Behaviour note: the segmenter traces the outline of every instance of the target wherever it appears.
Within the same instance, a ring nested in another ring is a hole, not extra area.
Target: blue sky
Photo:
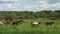
[[[60,10],[60,0],[0,0],[0,11],[35,11],[48,10]]]

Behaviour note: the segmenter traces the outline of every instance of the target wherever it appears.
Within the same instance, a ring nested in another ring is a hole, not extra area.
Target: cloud
[[[21,0],[0,0],[0,1],[5,2],[17,2]]]
[[[7,2],[5,3],[10,2],[17,3],[22,2],[27,0],[0,0],[0,2]]]
[[[49,10],[49,8],[53,7],[55,7],[51,9],[53,10],[54,8],[57,9],[55,8],[60,8],[60,3],[59,2],[55,3],[49,4],[47,0],[40,0],[38,1],[34,4],[28,5],[25,7],[29,9],[27,10]]]
[[[29,9],[27,10],[43,10],[47,8],[47,1],[44,1],[40,0],[35,3],[35,4],[28,5],[25,7]]]
[[[0,10],[7,10],[11,11],[9,10],[16,11],[14,10],[19,11],[19,10],[22,11],[26,10],[33,11],[37,11],[44,10],[48,10],[52,9],[50,10],[60,9],[60,0],[48,0],[50,1],[46,0],[34,0],[36,1],[30,0],[0,0],[0,2],[3,2],[1,3],[0,4]],[[8,2],[12,2],[13,3],[8,3]],[[5,3],[6,1],[6,5]]]

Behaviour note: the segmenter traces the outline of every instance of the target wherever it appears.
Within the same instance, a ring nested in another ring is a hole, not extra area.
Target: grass
[[[31,25],[31,21],[33,20],[26,20],[26,22],[21,24],[16,25],[18,26],[14,25],[14,26],[10,24],[11,25],[0,25],[0,34],[60,34],[60,20],[35,20],[37,21],[41,21],[42,23],[38,26],[32,27]],[[54,21],[54,24],[51,26],[46,26],[45,23],[47,21]]]

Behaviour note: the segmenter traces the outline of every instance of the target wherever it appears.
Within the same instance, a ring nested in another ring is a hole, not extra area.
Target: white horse
[[[33,27],[34,26],[36,25],[36,26],[40,24],[40,22],[34,21],[31,23]]]

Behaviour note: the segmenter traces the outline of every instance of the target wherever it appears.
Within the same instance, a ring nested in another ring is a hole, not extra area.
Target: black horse
[[[13,22],[12,21],[12,25],[16,25],[20,23],[24,22],[24,20],[18,20]]]
[[[54,22],[46,22],[46,25],[50,25],[54,24]]]

